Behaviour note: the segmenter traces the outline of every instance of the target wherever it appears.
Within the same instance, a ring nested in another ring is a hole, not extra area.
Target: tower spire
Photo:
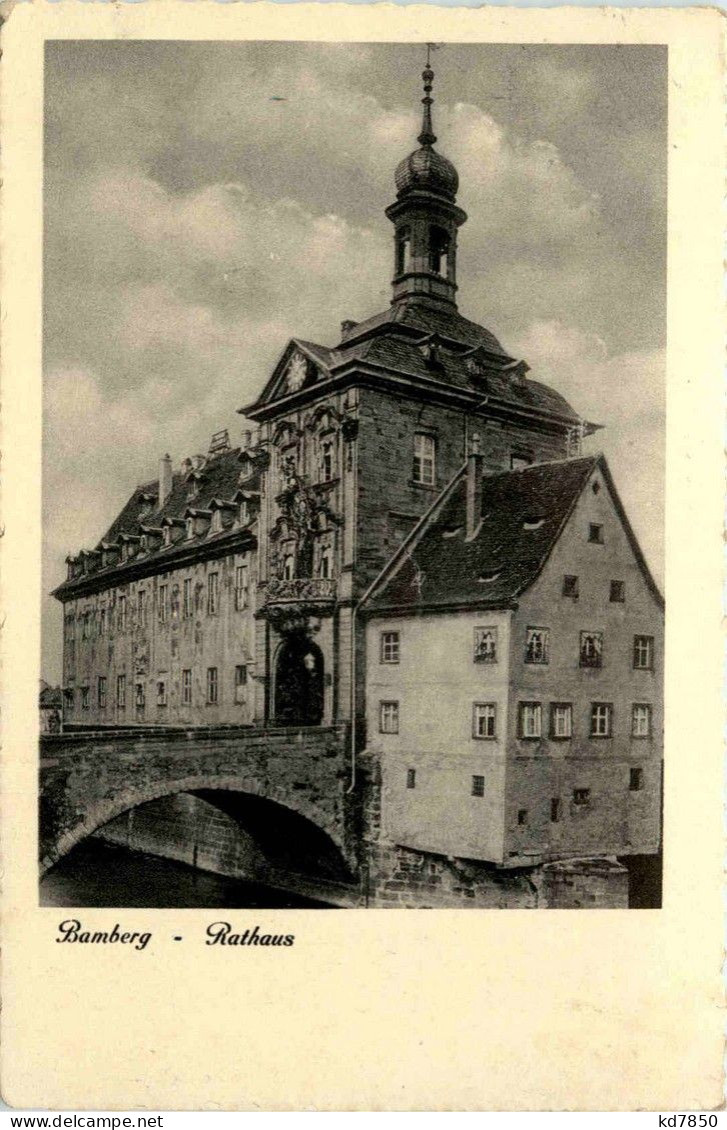
[[[454,165],[433,147],[437,139],[433,131],[431,110],[434,73],[430,64],[430,56],[436,45],[427,43],[427,58],[422,77],[424,86],[422,130],[418,138],[420,148],[398,163],[395,173],[397,201],[386,209],[386,214],[395,227],[395,272],[393,282],[393,302],[412,300],[455,305],[456,284],[456,252],[457,230],[466,220],[466,213],[455,204],[459,178]]]
[[[433,131],[431,113],[432,100],[431,93],[433,86],[434,73],[430,65],[430,53],[433,45],[427,43],[427,61],[422,76],[424,86],[423,115],[422,130],[418,137],[419,143],[423,146],[431,146],[436,142],[437,138]]]

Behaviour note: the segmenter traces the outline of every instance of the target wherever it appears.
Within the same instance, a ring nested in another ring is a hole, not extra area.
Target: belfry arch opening
[[[429,233],[429,269],[433,272],[446,277],[448,273],[448,260],[450,245],[450,237],[448,232],[439,226],[431,226]]]
[[[316,726],[322,724],[324,708],[324,662],[322,650],[303,633],[295,633],[288,636],[282,643],[278,652],[275,669],[275,684],[274,711],[276,724],[286,726],[300,725],[305,726]]]

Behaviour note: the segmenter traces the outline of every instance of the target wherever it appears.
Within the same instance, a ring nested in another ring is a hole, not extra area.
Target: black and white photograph
[[[667,194],[667,47],[663,44],[117,40],[55,40],[45,43],[43,191],[43,606],[39,714],[41,907],[220,908],[220,923],[231,909],[657,909],[661,906],[664,625],[664,505]]]

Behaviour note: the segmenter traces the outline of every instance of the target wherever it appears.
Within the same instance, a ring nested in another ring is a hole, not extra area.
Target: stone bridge
[[[41,736],[40,798],[40,847],[42,874],[81,840],[129,809],[175,794],[188,793],[219,799],[219,806],[233,812],[241,825],[264,839],[266,832],[293,845],[306,839],[320,853],[337,857],[350,875],[357,869],[353,808],[348,791],[350,779],[349,729],[344,724],[330,727],[280,728],[261,729],[235,726],[82,731]]]

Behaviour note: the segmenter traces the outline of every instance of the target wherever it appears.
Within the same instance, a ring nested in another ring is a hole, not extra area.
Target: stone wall
[[[529,868],[501,869],[487,863],[403,847],[387,835],[382,824],[381,768],[375,758],[367,756],[360,759],[359,784],[363,800],[362,823],[362,904],[380,908],[529,909],[627,908],[629,904],[629,881],[627,869],[614,859],[594,858],[562,861]]]
[[[330,727],[260,729],[233,727],[95,732],[86,734],[44,735],[41,740],[41,857],[45,869],[67,852],[75,843],[127,810],[168,795],[203,790],[237,793],[267,801],[311,823],[334,844],[343,859],[353,865],[356,847],[347,788],[349,779],[347,726]]]

